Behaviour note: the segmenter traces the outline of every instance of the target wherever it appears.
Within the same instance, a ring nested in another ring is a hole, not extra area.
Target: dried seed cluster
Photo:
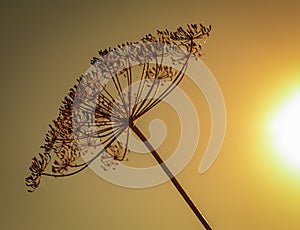
[[[132,43],[124,43],[113,49],[99,50],[99,56],[91,59],[92,69],[77,79],[78,83],[73,86],[62,102],[58,116],[52,123],[45,139],[45,144],[40,147],[44,151],[32,159],[32,164],[29,169],[32,174],[25,179],[29,192],[33,192],[39,185],[42,176],[63,177],[76,174],[84,169],[99,156],[103,164],[101,167],[105,170],[113,169],[118,165],[118,161],[127,160],[126,155],[130,152],[127,148],[130,125],[135,120],[152,109],[178,85],[183,78],[187,60],[192,56],[185,53],[201,56],[202,45],[211,32],[211,26],[206,27],[201,24],[190,24],[184,30],[181,26],[174,32],[158,30],[156,36],[149,34],[143,37],[140,42]],[[183,64],[182,69],[178,70],[162,65],[161,61],[166,53],[171,54],[172,61]],[[81,158],[81,154],[96,150],[95,157],[85,163]],[[124,132],[127,136],[126,144],[119,142],[115,137]],[[137,74],[133,74],[132,63],[139,63],[141,71]],[[139,79],[139,89],[132,92],[130,85]],[[160,93],[159,89],[167,81],[173,85]],[[99,145],[104,146],[103,150],[96,152]]]

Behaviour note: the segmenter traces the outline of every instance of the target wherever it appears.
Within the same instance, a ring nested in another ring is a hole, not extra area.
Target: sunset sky
[[[1,143],[2,147],[1,172],[1,213],[0,229],[41,229],[45,230],[62,229],[132,229],[173,229],[204,229],[170,182],[147,189],[132,189],[116,186],[100,178],[89,169],[75,176],[60,179],[44,178],[40,187],[32,194],[27,193],[24,178],[28,176],[32,157],[39,152],[50,122],[56,118],[61,101],[77,78],[89,68],[91,59],[101,49],[112,47],[127,41],[138,41],[146,34],[166,29],[172,30],[190,23],[201,23],[212,26],[212,32],[204,47],[202,60],[211,70],[223,93],[227,114],[227,126],[225,139],[218,159],[206,173],[198,174],[198,168],[208,142],[210,127],[209,111],[202,93],[191,90],[191,98],[197,105],[201,130],[198,148],[192,160],[177,178],[215,230],[276,230],[283,229],[300,230],[300,164],[294,166],[285,156],[286,147],[279,143],[284,138],[274,134],[274,122],[287,105],[300,90],[300,2],[295,0],[277,1],[205,1],[201,0],[167,1],[65,1],[4,1],[0,2],[1,46]],[[300,137],[298,130],[292,132],[291,139]],[[189,85],[187,80],[182,87],[188,89]]]

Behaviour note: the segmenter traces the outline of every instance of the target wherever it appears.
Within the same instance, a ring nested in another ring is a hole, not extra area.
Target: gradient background
[[[290,169],[276,151],[267,131],[268,122],[276,109],[289,93],[300,88],[300,3],[296,1],[155,1],[129,1],[0,1],[1,44],[1,175],[1,229],[201,229],[200,224],[169,182],[149,189],[134,190],[118,187],[103,180],[89,170],[70,178],[58,179],[45,178],[37,191],[32,194],[27,193],[24,183],[33,154],[38,152],[43,142],[50,121],[56,117],[61,101],[75,81],[89,66],[89,60],[97,54],[97,50],[115,46],[122,42],[139,40],[144,34],[155,33],[156,29],[175,29],[186,24],[200,22],[214,27],[205,48],[203,60],[213,72],[223,92],[227,108],[227,131],[221,154],[211,169],[202,176],[197,171],[205,146],[209,129],[204,124],[203,135],[198,150],[190,164],[178,177],[182,184],[213,227],[218,230],[288,229],[293,230],[300,229],[300,171]],[[210,112],[204,111],[204,122]]]

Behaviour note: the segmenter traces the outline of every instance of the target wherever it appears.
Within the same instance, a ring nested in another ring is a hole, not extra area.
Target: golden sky
[[[300,5],[299,1],[190,1],[152,1],[19,1],[0,2],[1,44],[1,143],[2,147],[1,170],[1,229],[146,229],[202,229],[200,224],[169,181],[153,188],[135,190],[116,186],[104,181],[88,169],[74,177],[59,179],[44,178],[41,187],[33,194],[27,193],[24,181],[32,158],[42,144],[50,121],[56,117],[61,101],[77,78],[88,69],[90,59],[97,54],[97,50],[115,46],[126,41],[136,41],[146,34],[165,29],[173,30],[189,23],[212,24],[213,30],[204,48],[203,60],[213,73],[223,93],[227,111],[227,131],[220,155],[214,165],[203,175],[198,174],[198,167],[207,144],[209,112],[205,111],[200,115],[201,137],[197,151],[188,166],[178,175],[178,179],[213,227],[218,230],[246,230],[261,229],[274,230],[285,229],[300,230],[300,170],[291,169],[278,153],[268,131],[268,125],[274,113],[290,93],[300,88],[300,48],[299,13]],[[203,100],[200,96],[194,95],[194,100]]]

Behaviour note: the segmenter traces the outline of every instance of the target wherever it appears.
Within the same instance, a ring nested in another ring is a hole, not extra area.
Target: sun
[[[281,156],[283,161],[285,161],[292,167],[300,171],[300,90],[290,96],[288,99],[280,109],[275,114],[274,118],[271,123],[271,133],[274,144],[278,150],[278,152]]]

